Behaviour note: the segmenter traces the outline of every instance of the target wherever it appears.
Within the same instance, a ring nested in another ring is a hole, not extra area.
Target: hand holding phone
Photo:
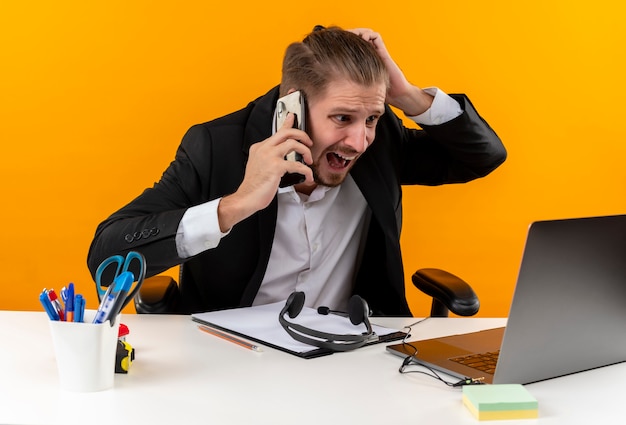
[[[294,123],[294,127],[299,129],[305,131],[305,122],[306,112],[304,99],[300,91],[295,91],[277,100],[275,118],[275,122],[273,127],[275,132],[282,127],[288,114],[291,113],[295,116]],[[279,186],[285,187],[304,182],[305,176],[298,173],[286,173],[281,179]],[[290,161],[297,161],[305,164],[302,155],[294,151],[292,151],[285,156],[285,160]]]

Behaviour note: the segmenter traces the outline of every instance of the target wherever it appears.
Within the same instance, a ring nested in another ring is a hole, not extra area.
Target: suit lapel
[[[398,240],[399,236],[399,231],[393,206],[395,205],[390,193],[390,189],[385,186],[385,179],[378,165],[374,160],[374,155],[369,155],[365,154],[358,160],[351,172],[352,177],[364,196],[372,212],[373,216],[380,225],[385,235],[393,240]]]
[[[363,262],[359,265],[358,278],[356,291],[367,298],[375,299],[381,311],[393,311],[400,313],[397,305],[403,305],[402,315],[410,314],[408,306],[404,300],[404,281],[402,259],[399,241],[401,221],[401,192],[394,197],[390,188],[386,184],[389,178],[389,173],[386,180],[381,170],[381,164],[373,159],[378,157],[371,151],[372,155],[363,155],[350,173],[364,196],[372,212],[372,218],[366,243]],[[382,240],[376,237],[377,234],[382,236]],[[398,208],[397,215],[394,208]]]

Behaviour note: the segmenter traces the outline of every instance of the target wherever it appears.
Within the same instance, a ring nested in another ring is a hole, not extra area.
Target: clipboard
[[[306,344],[295,340],[279,324],[278,317],[285,302],[264,305],[192,314],[191,320],[212,328],[248,339],[255,342],[305,359],[309,359],[333,354],[335,351]],[[363,325],[355,326],[347,318],[335,315],[319,315],[315,309],[304,307],[293,321],[314,329],[337,334],[354,334],[362,331]],[[372,324],[372,329],[379,338],[368,343],[364,346],[400,340],[406,336],[405,332]]]

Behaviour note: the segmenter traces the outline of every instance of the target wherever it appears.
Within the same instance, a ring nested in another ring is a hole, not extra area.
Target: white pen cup
[[[91,324],[96,312],[92,310],[86,310],[84,316],[84,323],[57,321],[49,321],[60,383],[60,387],[65,390],[77,392],[91,392],[112,389],[114,381],[116,349],[121,315],[118,315],[113,326],[107,321],[101,324]]]

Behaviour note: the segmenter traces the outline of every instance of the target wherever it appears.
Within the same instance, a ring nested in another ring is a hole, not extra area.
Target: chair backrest
[[[177,282],[170,276],[159,275],[144,279],[143,284],[134,299],[135,308],[137,313],[142,314],[170,314],[179,313],[180,293]]]

